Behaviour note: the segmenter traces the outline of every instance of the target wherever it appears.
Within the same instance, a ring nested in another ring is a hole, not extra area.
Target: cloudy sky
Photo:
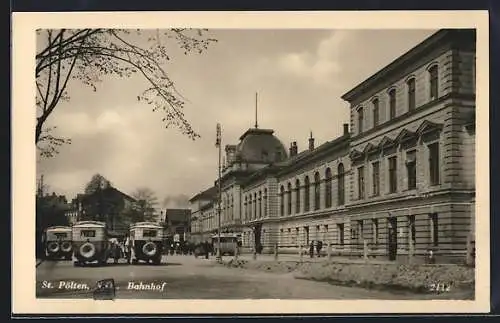
[[[49,125],[57,125],[59,135],[72,138],[72,144],[63,147],[56,157],[37,161],[38,177],[41,173],[50,190],[71,198],[82,190],[93,174],[99,173],[109,179],[115,187],[130,195],[139,187],[148,187],[156,192],[160,200],[181,195],[191,196],[211,185],[217,176],[217,151],[214,145],[216,122],[222,123],[223,145],[236,144],[240,135],[254,124],[255,91],[259,93],[258,114],[260,128],[271,128],[288,148],[290,141],[298,141],[299,151],[307,147],[307,139],[311,130],[318,145],[341,135],[343,123],[348,122],[348,106],[340,96],[429,36],[437,30],[211,30],[210,35],[219,40],[202,55],[173,55],[171,63],[165,67],[181,92],[188,100],[185,110],[186,116],[201,137],[195,141],[181,135],[176,128],[165,129],[161,121],[161,114],[152,112],[148,106],[137,101],[137,96],[145,87],[140,78],[106,80],[98,86],[98,91],[94,92],[76,82],[69,85],[71,101],[60,104],[51,117]]]

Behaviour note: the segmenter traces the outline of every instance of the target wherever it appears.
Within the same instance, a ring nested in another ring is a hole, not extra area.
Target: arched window
[[[363,131],[363,124],[364,118],[363,107],[360,107],[357,112],[358,114],[358,133],[362,133]]]
[[[281,186],[280,191],[280,215],[283,216],[284,216],[284,188],[285,187]]]
[[[438,77],[438,66],[436,65],[431,66],[428,71],[429,72],[430,94],[430,99],[433,100],[438,98],[438,90],[439,86]]]
[[[396,89],[394,88],[390,90],[388,94],[389,96],[389,117],[390,119],[394,119],[396,116]]]
[[[262,216],[262,193],[263,192],[259,191],[258,196],[258,218],[261,218]]]
[[[414,110],[416,106],[415,87],[416,87],[415,82],[415,78],[411,78],[407,81],[408,99],[408,110],[410,111]]]
[[[290,183],[288,183],[287,192],[287,214],[290,215],[291,215],[292,211],[292,184]]]
[[[332,206],[332,178],[331,169],[329,168],[327,168],[325,172],[325,208],[328,208]]]
[[[257,200],[257,193],[254,193],[254,207],[253,212],[254,210],[253,217],[255,220],[257,217],[257,207],[258,209]]]
[[[295,208],[295,213],[300,213],[300,199],[301,201],[300,194],[300,180],[298,179],[296,179],[295,187],[296,187],[296,193]]]
[[[319,172],[316,172],[314,176],[315,183],[314,184],[314,209],[316,210],[320,209],[320,176]]]
[[[342,163],[341,162],[338,166],[338,184],[337,182],[338,188],[338,205],[344,205],[345,203],[345,176],[344,167]]]
[[[249,197],[248,206],[248,218],[251,219],[252,219],[252,197],[250,193]]]
[[[248,218],[248,198],[246,195],[244,201],[245,216],[245,220],[249,219]]]
[[[373,127],[375,127],[379,125],[379,99],[377,98],[372,101],[373,107]]]
[[[263,204],[264,202],[263,215],[265,217],[267,217],[267,188],[265,188],[264,191],[264,199]]]
[[[308,212],[310,208],[310,183],[309,178],[307,175],[304,180],[304,212]]]

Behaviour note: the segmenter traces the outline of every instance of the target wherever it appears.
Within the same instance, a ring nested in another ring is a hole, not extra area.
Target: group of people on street
[[[129,237],[126,237],[122,240],[121,240],[114,238],[110,239],[111,247],[110,258],[113,258],[115,263],[117,263],[119,259],[124,258],[126,259],[128,264],[130,264],[132,253],[130,241]]]
[[[323,245],[322,241],[318,240],[313,240],[310,242],[309,251],[310,258],[312,258],[314,257],[315,249],[316,251],[316,255],[319,257],[321,257],[321,252],[320,254]]]

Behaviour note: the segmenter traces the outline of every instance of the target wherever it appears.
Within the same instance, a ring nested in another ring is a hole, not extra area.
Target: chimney
[[[345,135],[349,134],[349,125],[346,123],[344,123],[343,126],[343,134]]]
[[[289,156],[292,157],[294,156],[294,147],[292,142],[290,145],[289,152]]]
[[[312,131],[310,132],[309,145],[309,150],[314,150],[314,138],[312,136]]]
[[[298,150],[297,143],[295,140],[293,143],[293,148],[294,156],[298,154]]]

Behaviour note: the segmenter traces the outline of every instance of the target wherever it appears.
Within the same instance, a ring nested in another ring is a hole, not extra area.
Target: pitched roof
[[[189,202],[191,202],[195,200],[211,200],[216,197],[217,193],[217,187],[214,186],[210,188],[197,194],[190,199]]]
[[[189,209],[167,209],[166,212],[166,218],[170,221],[188,221],[189,218],[191,214],[191,210]]]

